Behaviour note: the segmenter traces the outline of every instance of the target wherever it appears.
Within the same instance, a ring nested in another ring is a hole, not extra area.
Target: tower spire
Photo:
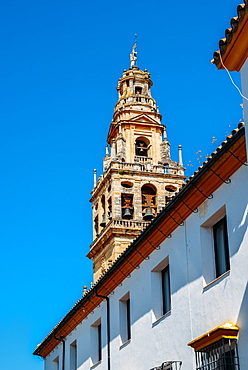
[[[134,44],[132,48],[132,51],[130,55],[130,68],[131,68],[136,65],[137,57],[137,34],[135,34],[134,37]]]

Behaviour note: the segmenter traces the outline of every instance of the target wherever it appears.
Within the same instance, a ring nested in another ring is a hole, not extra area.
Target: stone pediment
[[[158,121],[157,121],[145,114],[140,114],[136,116],[131,118],[131,119],[126,121],[126,122],[131,123],[153,124],[160,125]]]

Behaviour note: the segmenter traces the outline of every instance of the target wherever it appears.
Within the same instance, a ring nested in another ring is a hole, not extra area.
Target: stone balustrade
[[[122,229],[122,228],[126,229],[130,229],[134,230],[134,229],[142,231],[143,230],[149,225],[149,222],[145,221],[141,221],[127,220],[119,219],[121,220],[110,220],[107,224],[101,231],[90,246],[90,250],[94,248],[94,247],[98,241],[109,229],[113,228],[118,229]]]

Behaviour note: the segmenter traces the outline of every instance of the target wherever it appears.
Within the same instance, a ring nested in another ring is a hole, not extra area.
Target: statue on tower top
[[[133,45],[131,54],[130,55],[130,66],[131,68],[136,65],[137,57],[137,50],[136,52],[137,46],[137,42],[135,41],[134,45]]]

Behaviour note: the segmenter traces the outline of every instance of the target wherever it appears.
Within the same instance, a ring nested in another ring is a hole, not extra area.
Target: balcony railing
[[[168,361],[163,363],[159,366],[155,367],[149,370],[180,370],[182,365],[182,362],[180,361]]]
[[[152,158],[151,157],[141,156],[135,156],[134,159],[135,162],[145,163],[147,162],[151,162],[152,160]]]
[[[110,228],[120,229],[124,228],[127,229],[138,230],[142,231],[143,230],[148,226],[150,222],[142,221],[126,220],[120,219],[122,220],[110,220],[107,224],[101,231],[97,236],[93,242],[90,247],[90,249],[92,249],[98,241],[100,237],[106,233]]]
[[[146,158],[141,162],[143,163],[135,162],[137,163],[117,162],[111,162],[110,165],[109,169],[117,169],[121,171],[126,170],[130,170],[144,172],[163,173],[177,175],[183,175],[183,171],[181,168],[175,167],[169,167],[161,165],[154,165],[148,161],[152,159],[151,158],[145,157],[138,157],[141,158]]]

